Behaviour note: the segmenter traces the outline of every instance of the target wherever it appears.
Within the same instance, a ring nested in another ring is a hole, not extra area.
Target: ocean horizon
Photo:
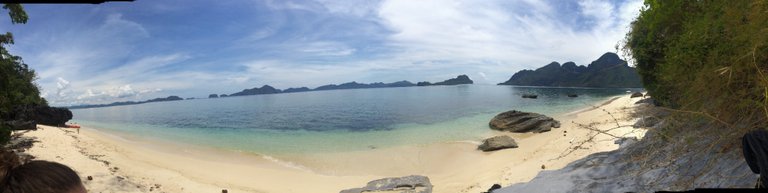
[[[614,96],[638,89],[617,89],[527,87],[481,85],[460,85],[452,86],[361,89],[355,89],[248,96],[163,102],[135,105],[73,110],[74,122],[104,132],[155,140],[160,140],[265,155],[277,155],[352,151],[408,145],[418,145],[454,141],[479,140],[489,134],[488,121],[496,114],[513,109],[555,116],[585,108]],[[540,96],[536,99],[520,98],[522,94],[535,94]],[[568,94],[579,94],[578,98],[567,97]]]

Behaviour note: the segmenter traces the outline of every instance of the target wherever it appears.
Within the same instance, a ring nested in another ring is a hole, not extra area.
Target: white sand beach
[[[82,128],[79,133],[75,130],[45,126],[39,126],[39,130],[26,132],[22,136],[38,140],[27,152],[39,159],[59,162],[70,166],[80,174],[89,192],[222,192],[223,188],[231,192],[263,192],[286,193],[290,192],[331,193],[350,188],[362,187],[369,181],[381,178],[414,175],[428,176],[434,186],[434,192],[443,193],[486,191],[493,183],[505,185],[531,180],[539,171],[558,169],[573,161],[593,153],[613,150],[619,147],[610,136],[579,128],[577,124],[590,125],[594,128],[605,130],[619,126],[627,126],[611,130],[610,134],[642,137],[644,130],[630,127],[634,120],[628,116],[638,99],[623,95],[595,105],[600,108],[592,108],[554,117],[562,122],[562,126],[549,132],[519,134],[488,130],[488,137],[499,135],[508,135],[514,138],[521,147],[490,152],[482,152],[475,149],[479,142],[454,142],[415,146],[405,146],[338,153],[329,153],[292,157],[280,157],[278,162],[262,156],[195,146],[127,137],[104,132],[90,128]],[[561,156],[576,144],[594,135],[598,135],[569,155]]]

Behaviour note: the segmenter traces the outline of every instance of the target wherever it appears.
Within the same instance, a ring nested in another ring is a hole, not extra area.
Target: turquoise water
[[[91,128],[141,137],[271,155],[290,153],[350,151],[402,145],[425,144],[448,141],[477,140],[489,131],[488,121],[498,113],[514,109],[554,115],[575,111],[616,95],[625,93],[627,89],[548,88],[481,85],[445,86],[340,90],[249,96],[150,103],[138,105],[73,110],[74,121]],[[521,94],[539,94],[539,99],[522,99]],[[577,98],[566,97],[570,93],[580,94]]]

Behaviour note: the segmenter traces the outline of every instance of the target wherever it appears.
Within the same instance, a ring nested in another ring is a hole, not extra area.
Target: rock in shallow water
[[[414,175],[409,176],[400,177],[392,178],[385,178],[376,180],[369,182],[365,187],[343,190],[339,193],[352,193],[375,192],[388,192],[411,193],[432,193],[432,186],[428,177],[424,176]]]
[[[634,93],[629,97],[632,98],[641,97],[644,95],[640,92],[636,92]]]
[[[518,146],[514,139],[508,136],[497,136],[483,140],[482,144],[478,146],[478,149],[486,152],[491,151],[510,148],[517,148]]]
[[[560,122],[550,117],[541,114],[512,110],[500,114],[496,116],[490,121],[489,125],[491,129],[504,131],[519,132],[517,133],[530,132],[539,133],[549,131],[553,128],[560,128]]]

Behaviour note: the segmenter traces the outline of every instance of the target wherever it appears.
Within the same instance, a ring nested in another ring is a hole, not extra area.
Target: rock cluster
[[[490,128],[495,130],[515,132],[522,133],[526,132],[530,132],[539,133],[549,131],[553,128],[560,128],[560,122],[550,117],[536,113],[525,112],[514,110],[500,113],[492,119],[489,124]]]
[[[11,120],[4,123],[12,128],[17,128],[21,129],[24,128],[31,129],[35,128],[29,125],[40,124],[54,126],[59,126],[63,125],[72,118],[72,114],[70,110],[66,108],[51,107],[45,106],[36,106],[27,105],[14,108],[13,112],[8,115],[4,116],[4,120]]]
[[[351,189],[343,190],[339,193],[352,193],[375,192],[388,192],[411,193],[432,193],[432,186],[428,177],[424,176],[414,175],[409,176],[390,178],[386,178],[375,180],[368,182],[366,186],[361,188],[355,188]]]

